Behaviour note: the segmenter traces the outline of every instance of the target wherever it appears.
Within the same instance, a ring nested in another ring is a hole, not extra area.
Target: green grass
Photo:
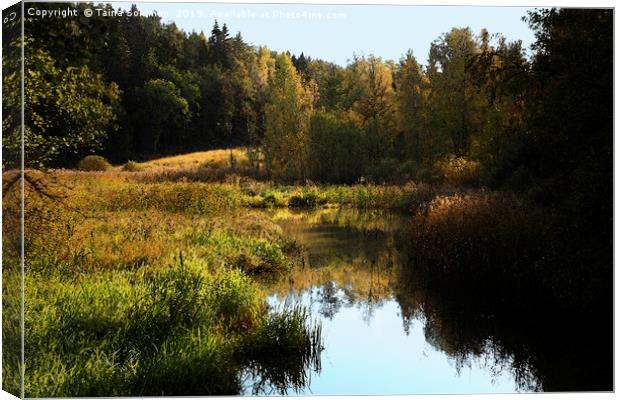
[[[373,184],[361,185],[331,185],[275,186],[254,182],[239,186],[243,195],[242,202],[244,206],[256,208],[274,208],[283,207],[302,208],[335,207],[346,206],[365,210],[386,209],[407,212],[412,212],[420,206],[427,203],[437,196],[458,193],[458,189],[451,186],[432,186],[425,184],[410,183],[405,185],[377,185]]]
[[[232,184],[170,182],[151,184],[137,183],[130,177],[141,172],[80,172],[58,171],[52,177],[31,172],[43,185],[44,193],[27,186],[26,253],[26,397],[78,396],[238,394],[242,389],[239,376],[249,368],[262,368],[256,358],[247,351],[247,344],[259,335],[276,336],[305,334],[317,338],[313,343],[286,339],[300,347],[293,350],[278,341],[271,343],[271,353],[284,355],[286,368],[309,368],[308,355],[319,356],[317,329],[304,313],[304,320],[295,317],[288,333],[277,329],[270,321],[298,314],[292,310],[268,310],[265,294],[254,278],[287,273],[292,266],[296,246],[274,222],[261,213],[242,207],[240,187]],[[18,236],[6,234],[5,239],[5,265],[17,262],[13,245]],[[5,387],[11,391],[19,382],[18,368],[4,370]],[[302,384],[295,380],[309,372],[291,374],[285,370],[279,376],[291,390]],[[12,316],[11,299],[20,300],[9,290],[13,285],[4,289],[5,315]],[[4,350],[6,365],[16,367],[18,360],[7,347],[12,341],[8,338]],[[8,317],[3,331],[9,336],[16,326]],[[8,218],[7,232],[16,227],[20,219]],[[11,215],[14,203],[3,203],[7,217]],[[6,275],[5,284],[13,281]]]
[[[239,372],[261,361],[247,351],[247,344],[257,337],[277,337],[282,339],[263,344],[263,350],[272,354],[281,354],[288,363],[307,367],[306,360],[317,353],[320,339],[316,328],[310,325],[306,314],[299,315],[299,311],[269,312],[257,285],[239,270],[219,269],[210,273],[208,267],[198,260],[183,260],[151,272],[89,274],[76,280],[63,278],[52,279],[30,278],[27,283],[26,395],[34,397],[51,396],[169,395],[234,394],[240,391]],[[291,329],[272,324],[273,320],[288,319],[290,314],[295,316]],[[299,341],[299,334],[315,338],[314,342]]]
[[[291,389],[296,392],[304,388],[309,381],[308,370],[320,371],[320,353],[322,349],[321,332],[320,325],[315,325],[311,330],[307,329],[308,314],[304,308],[295,307],[270,314],[253,334],[248,336],[243,344],[242,352],[246,358],[250,360],[250,366],[254,373],[259,375],[263,382],[267,382],[281,394],[286,394]],[[272,351],[275,347],[280,350],[276,357]],[[254,389],[254,394],[260,394],[260,386]],[[309,352],[303,349],[312,349]]]

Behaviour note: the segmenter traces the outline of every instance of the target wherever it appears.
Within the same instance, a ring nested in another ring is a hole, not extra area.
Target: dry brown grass
[[[180,182],[228,182],[251,178],[264,179],[264,172],[262,176],[251,163],[249,159],[245,148],[236,148],[232,150],[234,165],[231,165],[230,149],[219,149],[178,155],[160,158],[140,163],[133,161],[101,171],[81,171],[60,169],[52,172],[62,177],[66,181],[84,180],[91,183],[107,183],[114,184],[120,181],[129,181],[141,183]]]
[[[445,272],[451,271],[460,275],[484,273],[483,271],[525,272],[524,269],[535,269],[541,255],[541,248],[544,244],[546,228],[544,215],[540,211],[525,203],[522,198],[512,194],[480,191],[469,194],[438,197],[415,215],[412,226],[411,253],[418,267]]]
[[[188,170],[206,168],[218,169],[231,167],[230,149],[218,149],[206,151],[190,153],[151,160],[140,164],[143,168],[155,171]],[[232,151],[235,164],[235,167],[243,168],[251,165],[244,148],[236,148]]]

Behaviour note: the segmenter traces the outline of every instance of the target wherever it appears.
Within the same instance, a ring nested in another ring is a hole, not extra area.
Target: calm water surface
[[[542,334],[526,320],[519,323],[519,328],[500,326],[491,316],[478,313],[475,307],[467,306],[467,299],[432,289],[404,278],[401,272],[407,268],[403,245],[398,233],[407,222],[405,217],[384,212],[366,213],[350,210],[328,210],[297,212],[282,210],[268,213],[270,217],[304,248],[298,265],[284,282],[268,285],[269,302],[275,309],[301,304],[307,308],[313,319],[321,324],[324,343],[320,371],[308,371],[308,384],[303,388],[290,390],[288,394],[338,395],[473,393],[506,393],[545,390],[572,390],[571,379],[590,380],[582,369],[593,368],[592,376],[597,376],[596,363],[600,360],[584,360],[553,334]],[[283,394],[267,387],[253,394]],[[250,381],[245,394],[252,394]]]

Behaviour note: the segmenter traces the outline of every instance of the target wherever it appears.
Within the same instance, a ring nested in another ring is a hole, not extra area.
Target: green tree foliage
[[[359,178],[360,172],[364,167],[363,163],[364,149],[362,145],[363,132],[349,113],[337,112],[330,112],[320,108],[312,118],[309,139],[308,170],[313,180],[324,182],[353,183]]]
[[[114,83],[106,84],[99,75],[92,73],[87,66],[59,68],[49,53],[37,47],[31,39],[25,39],[25,69],[24,116],[25,120],[24,139],[25,161],[27,166],[38,168],[61,163],[73,162],[81,156],[100,149],[109,133],[115,129],[116,108],[120,93],[118,86]],[[20,91],[16,84],[18,80],[13,74],[5,77],[5,89],[9,90],[8,106],[17,101]],[[14,128],[5,138],[3,147],[11,153],[20,146],[20,137],[19,130]],[[13,166],[18,160],[11,160]]]
[[[452,143],[451,153],[457,156],[465,156],[469,155],[471,136],[480,130],[481,122],[480,114],[481,104],[479,93],[473,85],[469,67],[475,55],[480,51],[478,43],[469,28],[462,29],[454,28],[431,44],[428,73],[432,88],[430,104],[436,125],[440,130],[440,134],[446,136]]]
[[[268,170],[273,176],[285,179],[303,180],[307,179],[308,143],[308,133],[314,108],[315,88],[311,85],[305,85],[296,70],[289,56],[285,54],[281,54],[276,57],[275,64],[275,71],[270,83],[269,101],[265,109],[265,132],[264,149]]]
[[[341,109],[343,98],[345,69],[337,64],[331,63],[318,59],[310,59],[306,71],[307,77],[317,83],[318,97],[317,107],[323,107],[329,110]]]
[[[275,72],[275,56],[265,47],[259,47],[256,59],[256,65],[252,68],[250,77],[254,88],[254,100],[252,106],[253,109],[254,123],[252,127],[249,131],[249,135],[247,139],[249,158],[256,169],[259,170],[263,156],[261,149],[265,139],[266,124],[265,113],[266,106],[269,100],[270,84],[273,81]]]
[[[376,163],[380,158],[390,155],[395,137],[395,94],[393,84],[393,66],[377,57],[371,56],[367,58],[356,56],[353,62],[347,69],[345,76],[345,106],[351,110],[356,115],[360,125],[364,130],[364,145],[366,150],[365,161],[370,164]]]
[[[405,145],[403,159],[409,157],[418,165],[431,157],[429,131],[427,127],[428,115],[427,111],[428,107],[427,100],[428,95],[427,84],[422,67],[418,63],[410,49],[400,61],[395,74],[397,107],[398,111],[397,116],[398,131]]]
[[[21,142],[21,119],[22,113],[21,90],[21,64],[19,60],[21,56],[21,40],[19,39],[20,31],[13,32],[11,40],[3,44],[2,71],[3,80],[2,83],[3,92],[2,111],[3,116],[2,125],[3,136],[2,141],[3,155],[2,160],[3,168],[18,168],[21,164],[22,153]],[[6,41],[6,34],[4,38]]]
[[[528,64],[523,54],[522,46],[520,41],[510,42],[500,35],[495,46],[489,44],[489,35],[483,31],[481,50],[471,67],[474,83],[485,96],[483,104],[484,109],[483,124],[479,136],[475,138],[472,151],[474,157],[480,160],[491,174],[496,174],[498,169],[513,152],[523,138],[523,133],[525,129],[525,98],[528,86],[527,82],[528,78],[527,74]]]
[[[150,134],[142,136],[143,141],[143,148],[150,148],[153,154],[157,154],[161,146],[169,146],[176,133],[184,131],[185,125],[189,119],[189,108],[187,100],[181,95],[181,91],[172,82],[160,79],[155,79],[147,82],[144,87],[138,89],[136,95],[142,105],[139,113],[135,116],[139,124],[147,128],[146,131]]]
[[[400,172],[409,179],[440,179],[447,165],[479,165],[484,183],[537,192],[538,198],[556,202],[565,197],[556,193],[586,193],[589,171],[605,171],[600,160],[611,158],[608,143],[604,143],[611,107],[600,99],[609,81],[608,15],[603,11],[542,10],[528,16],[537,37],[532,60],[526,59],[521,43],[483,31],[477,36],[468,28],[453,28],[432,43],[427,64],[422,66],[409,51],[396,63],[371,56],[354,58],[344,67],[305,55],[276,54],[265,47],[256,48],[244,42],[241,34],[231,35],[228,26],[215,23],[211,31],[186,33],[156,16],[59,19],[43,22],[39,17],[26,20],[34,41],[29,42],[32,74],[29,97],[50,120],[41,122],[34,113],[27,123],[27,145],[39,166],[74,166],[78,158],[96,149],[113,162],[142,159],[155,153],[174,153],[219,147],[246,146],[255,169],[286,179],[350,182],[371,175],[398,181]],[[89,99],[81,105],[99,116],[81,124],[64,117],[79,93]],[[44,108],[56,104],[49,86],[73,88],[62,92],[62,108],[52,112]],[[6,92],[16,93],[17,80],[9,74],[3,82]],[[353,168],[346,152],[340,150],[349,145],[359,163]],[[3,125],[15,132],[17,122],[6,113]],[[565,171],[579,171],[580,179],[563,178]],[[69,135],[60,143],[53,142],[61,130]],[[548,162],[550,153],[560,162]],[[93,4],[80,3],[80,10]]]
[[[563,245],[560,250],[566,253],[568,262],[565,286],[571,288],[583,288],[585,279],[592,284],[586,291],[611,293],[611,280],[607,278],[613,265],[613,71],[613,10],[597,10],[553,9],[530,13],[528,21],[536,33],[535,54],[531,69],[530,92],[527,98],[527,105],[525,138],[511,166],[513,170],[521,170],[527,179],[508,181],[513,186],[520,185],[539,202],[552,207],[557,218],[557,231]],[[610,302],[601,305],[603,310],[612,310]]]
[[[532,178],[540,189],[540,197],[553,202],[562,202],[570,192],[571,208],[588,203],[600,196],[607,196],[611,198],[613,110],[613,13],[609,10],[552,10],[530,12],[528,21],[536,33],[535,54],[532,66],[531,90],[528,99],[527,112],[528,133],[522,161],[532,173]],[[602,215],[599,209],[591,212]],[[587,199],[591,194],[595,198]]]

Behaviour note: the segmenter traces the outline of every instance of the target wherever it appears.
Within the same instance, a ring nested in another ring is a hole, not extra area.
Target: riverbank
[[[44,174],[28,171],[26,184],[25,301],[26,395],[32,397],[73,396],[238,394],[244,387],[244,373],[260,374],[265,383],[280,388],[282,394],[304,387],[308,372],[320,368],[321,331],[303,308],[269,309],[257,278],[275,279],[291,269],[296,244],[287,239],[275,224],[259,213],[244,209],[236,199],[237,192],[227,185],[141,185],[129,182],[122,175],[112,180],[103,174],[70,172]],[[7,191],[4,204],[4,286],[6,314],[5,328],[17,337],[19,333],[18,302],[19,274],[18,200],[14,188]],[[17,365],[19,358],[6,340],[5,363]],[[19,376],[4,375],[7,385],[19,383]],[[283,363],[272,363],[271,354],[278,354]]]

